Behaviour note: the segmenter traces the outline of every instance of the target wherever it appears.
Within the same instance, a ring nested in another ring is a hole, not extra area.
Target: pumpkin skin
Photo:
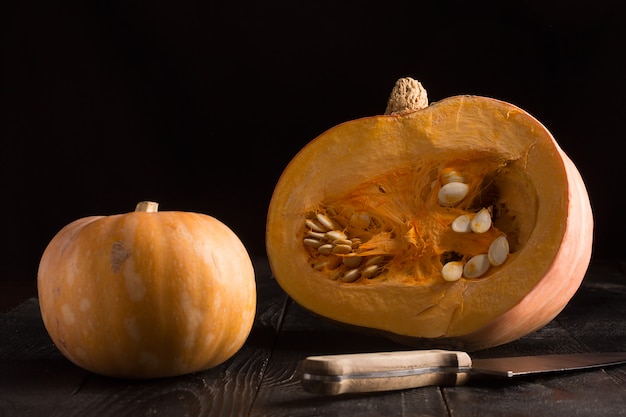
[[[591,257],[593,226],[592,210],[584,183],[577,169],[544,126],[524,110],[500,100],[476,96],[453,96],[417,111],[364,118],[337,125],[308,144],[291,160],[277,183],[268,211],[266,243],[270,266],[279,284],[296,302],[317,315],[357,329],[382,334],[394,340],[415,346],[478,350],[510,342],[544,326],[562,310],[578,288],[586,272]],[[345,276],[350,268],[332,261],[302,243],[310,231],[304,223],[320,213],[332,219],[347,236],[363,237],[359,247],[343,257],[384,255],[386,260],[375,278],[362,276],[352,283],[335,278]],[[461,254],[465,263],[470,257],[487,251],[488,242],[503,234],[510,240],[510,253],[502,266],[491,266],[484,277],[447,282],[440,272],[449,253]],[[468,196],[456,206],[443,208],[436,198],[445,172],[451,168],[465,175],[469,188]],[[473,213],[486,206],[493,208],[493,227],[485,234],[451,232],[451,222],[462,213]],[[360,213],[377,220],[378,230],[368,234],[361,225],[354,227],[351,220]]]
[[[244,246],[235,233],[217,219],[203,214],[187,212],[153,212],[137,211],[119,215],[86,217],[70,223],[55,236],[44,251],[38,271],[38,290],[41,312],[45,326],[53,341],[64,355],[78,366],[102,375],[127,378],[148,378],[174,376],[211,368],[229,359],[240,349],[251,331],[256,309],[256,290],[253,266]]]

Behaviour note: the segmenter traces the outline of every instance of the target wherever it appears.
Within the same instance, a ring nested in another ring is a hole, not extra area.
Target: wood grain
[[[282,318],[287,298],[271,278],[268,266],[265,262],[256,263],[258,300],[256,319],[251,333],[244,347],[232,358],[222,365],[207,371],[178,377],[141,381],[124,380],[99,376],[86,372],[67,361],[52,344],[41,321],[37,300],[32,299],[15,310],[2,316],[0,336],[13,337],[2,351],[0,366],[0,415],[37,416],[41,415],[62,416],[139,416],[148,415],[199,416],[242,416],[249,412],[264,374],[275,341],[278,324]]]
[[[509,416],[513,415],[536,416],[626,416],[626,390],[623,379],[625,366],[603,370],[546,375],[507,380],[491,379],[476,381],[461,388],[453,387],[444,389],[444,394],[451,413],[456,416]],[[595,351],[625,351],[626,346],[622,337],[626,332],[623,322],[626,317],[626,280],[612,265],[593,267],[583,282],[581,288],[558,318],[542,329],[513,343],[477,353],[473,356],[486,357]]]
[[[306,357],[314,355],[403,350],[409,349],[382,338],[360,334],[322,319],[304,310],[288,298],[273,279],[265,260],[257,260],[258,308],[253,330],[244,347],[230,360],[214,369],[180,377],[142,381],[121,380],[94,375],[73,365],[62,356],[45,332],[36,298],[30,299],[0,317],[0,416],[155,416],[343,416],[480,416],[626,416],[626,366],[599,370],[510,379],[471,378],[466,385],[457,387],[428,387],[370,394],[323,396],[305,392],[300,383],[299,363]],[[472,354],[473,358],[595,351],[626,351],[626,279],[616,263],[593,266],[579,291],[560,315],[542,329],[514,342]]]
[[[87,372],[76,367],[66,360],[55,347],[45,331],[36,299],[30,299],[11,311],[0,317],[0,415],[36,416],[49,414],[78,389],[87,376]]]
[[[322,396],[305,392],[300,384],[299,363],[306,357],[312,355],[402,350],[407,348],[385,339],[356,333],[328,322],[311,314],[292,302],[290,304],[273,353],[250,416],[296,417],[320,415],[322,409],[324,416],[356,416],[360,415],[383,416],[448,416],[444,400],[439,387],[428,387],[420,389],[361,395],[347,395],[336,397]]]

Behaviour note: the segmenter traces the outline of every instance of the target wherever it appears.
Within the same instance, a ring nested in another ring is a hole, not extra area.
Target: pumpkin
[[[537,119],[515,105],[492,98],[466,95],[447,98],[428,106],[426,91],[418,81],[406,77],[396,82],[386,114],[345,122],[325,132],[304,147],[285,168],[272,194],[267,217],[266,246],[271,268],[280,286],[301,306],[318,315],[353,328],[381,334],[408,345],[476,350],[507,343],[543,327],[565,307],[580,285],[591,258],[593,219],[589,198],[580,173],[549,132]]]
[[[158,212],[156,203],[146,202],[138,205],[135,212],[109,216],[91,216],[74,221],[62,229],[51,241],[43,253],[38,272],[38,293],[44,325],[55,344],[66,357],[80,367],[102,375],[127,378],[149,378],[173,376],[211,368],[229,359],[240,349],[250,333],[256,310],[256,290],[253,266],[244,245],[230,228],[211,216],[188,212]]]

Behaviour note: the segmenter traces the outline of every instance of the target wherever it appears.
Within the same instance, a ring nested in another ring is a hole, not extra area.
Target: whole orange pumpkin
[[[408,78],[399,80],[391,96],[387,114],[347,122],[330,129],[304,147],[286,167],[274,191],[268,211],[266,245],[271,268],[279,284],[295,301],[316,314],[358,328],[383,333],[393,339],[414,345],[480,349],[512,341],[545,325],[561,311],[579,287],[591,258],[593,218],[585,185],[577,169],[544,126],[525,111],[509,103],[490,98],[475,96],[456,96],[428,105],[425,91],[419,82]]]
[[[70,223],[53,238],[43,254],[38,271],[38,293],[44,324],[54,343],[69,360],[86,369],[104,375],[129,378],[143,378],[173,376],[211,368],[227,360],[240,349],[251,331],[256,309],[256,290],[253,266],[244,246],[235,233],[217,219],[203,214],[186,212],[158,212],[156,203],[145,202],[138,205],[135,212],[120,215],[87,217]]]

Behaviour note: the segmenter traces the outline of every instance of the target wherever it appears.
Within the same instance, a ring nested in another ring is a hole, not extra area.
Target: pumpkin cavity
[[[488,278],[506,259],[510,253],[514,254],[526,241],[528,234],[521,231],[534,229],[533,207],[537,204],[536,193],[527,177],[517,169],[518,161],[504,161],[479,155],[472,160],[458,161],[434,161],[435,167],[425,168],[426,161],[412,169],[398,169],[361,184],[347,194],[330,197],[307,211],[302,220],[302,243],[308,254],[311,268],[326,275],[329,280],[342,284],[346,283],[366,285],[388,280],[413,284],[427,285],[460,279]],[[443,269],[449,261],[467,265],[466,273],[456,279],[451,280]],[[497,261],[490,263],[488,268],[472,268],[482,254],[487,256],[496,240]],[[444,202],[446,191],[455,194]],[[502,253],[504,247],[502,238],[506,243],[507,253]],[[466,219],[467,225],[459,226]]]

